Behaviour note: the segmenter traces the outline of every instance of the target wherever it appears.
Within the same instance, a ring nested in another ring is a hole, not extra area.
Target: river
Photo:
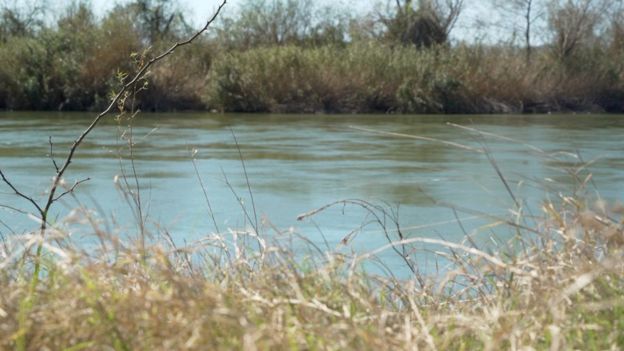
[[[194,241],[219,230],[257,227],[265,235],[302,235],[321,247],[366,252],[388,243],[379,226],[370,222],[373,217],[357,205],[337,205],[301,221],[296,220],[299,215],[342,199],[359,199],[382,206],[397,217],[405,236],[433,237],[458,242],[469,232],[483,242],[491,242],[491,233],[505,237],[510,231],[484,226],[496,220],[478,214],[508,218],[515,205],[510,191],[526,212],[539,215],[542,200],[573,190],[575,183],[566,170],[590,162],[580,175],[593,174],[587,194],[597,194],[609,201],[623,200],[624,183],[624,116],[608,115],[403,116],[399,115],[230,115],[196,113],[162,114],[139,114],[132,122],[110,117],[91,134],[80,149],[66,176],[67,185],[85,178],[91,179],[78,186],[75,198],[67,196],[53,215],[58,223],[78,205],[89,207],[115,232],[123,236],[137,231],[131,210],[119,188],[125,174],[131,187],[136,187],[126,137],[132,133],[134,169],[138,177],[143,212],[152,233],[167,229],[178,243]],[[70,144],[88,124],[94,114],[76,113],[5,112],[0,114],[0,167],[15,185],[34,198],[44,200],[44,192],[54,173],[54,165],[49,157],[51,137],[55,159],[60,163]],[[32,219],[6,208],[0,208],[0,231],[4,236],[22,233],[37,226]],[[3,183],[0,187],[0,204],[32,212],[28,203],[17,198]],[[343,238],[367,223],[353,234],[347,246],[341,244]],[[435,264],[423,255],[419,262],[424,265]],[[203,189],[213,209],[214,221],[209,211]]]

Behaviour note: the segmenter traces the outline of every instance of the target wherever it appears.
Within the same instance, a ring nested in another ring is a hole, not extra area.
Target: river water
[[[89,177],[89,181],[78,186],[75,199],[67,196],[53,216],[59,222],[79,204],[91,208],[118,234],[127,235],[137,230],[131,209],[119,187],[126,175],[131,188],[137,187],[132,175],[137,175],[144,215],[150,231],[168,230],[177,242],[191,242],[216,231],[215,223],[220,232],[255,227],[268,236],[277,231],[300,234],[320,246],[364,252],[384,245],[387,241],[380,227],[370,221],[375,218],[357,205],[338,205],[298,222],[297,216],[336,201],[356,198],[382,207],[390,214],[388,219],[397,217],[405,236],[425,236],[460,242],[468,232],[485,242],[495,230],[484,225],[495,220],[482,218],[477,212],[508,219],[514,204],[510,191],[526,212],[539,215],[542,200],[573,190],[575,183],[568,171],[589,161],[588,166],[579,173],[583,177],[592,172],[588,193],[613,201],[622,200],[624,186],[624,116],[611,115],[459,116],[331,115],[230,115],[185,113],[181,114],[139,114],[133,121],[108,119],[94,130],[80,149],[66,176],[67,184]],[[15,185],[40,201],[55,171],[50,157],[50,136],[55,157],[60,163],[70,144],[88,124],[94,114],[76,113],[7,113],[0,114],[0,167]],[[0,231],[4,235],[24,232],[37,226],[33,219],[6,208],[0,208]],[[32,212],[28,203],[15,197],[3,183],[0,187],[0,204]],[[133,141],[134,172],[127,143],[130,134]],[[354,230],[352,236],[348,246],[342,247],[341,241]],[[214,222],[210,214],[203,189],[213,210]],[[508,190],[497,171],[507,182]]]

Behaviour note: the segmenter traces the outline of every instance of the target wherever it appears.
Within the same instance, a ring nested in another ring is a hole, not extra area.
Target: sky
[[[177,0],[186,16],[190,18],[195,24],[199,25],[200,22],[204,22],[213,12],[221,2],[218,0]],[[104,13],[114,7],[114,4],[130,2],[126,0],[91,0],[94,9],[100,13]],[[230,0],[226,9],[237,2],[236,0]]]
[[[452,34],[453,38],[457,40],[473,41],[477,38],[485,42],[493,42],[504,40],[510,36],[510,31],[493,26],[499,16],[492,6],[493,0],[464,0],[464,9]],[[193,25],[201,27],[221,2],[220,0],[177,0],[183,12]],[[374,5],[387,0],[340,0],[336,1],[326,0],[314,0],[321,5],[330,5],[345,9],[349,9],[357,13],[367,13],[374,9]],[[91,0],[93,7],[97,13],[102,14],[109,10],[117,3],[124,3],[130,0]],[[235,13],[239,4],[243,0],[228,0],[224,13],[229,14]],[[479,21],[484,22],[489,25],[478,30],[475,24]],[[70,0],[49,0],[51,3]]]

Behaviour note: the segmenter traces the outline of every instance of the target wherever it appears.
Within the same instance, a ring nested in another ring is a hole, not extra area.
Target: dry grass
[[[204,97],[206,106],[228,112],[372,112],[395,113],[486,113],[580,111],[620,111],[621,99],[622,65],[604,52],[596,51],[567,62],[556,61],[548,49],[536,50],[532,63],[527,65],[522,51],[511,47],[459,46],[450,48],[438,47],[420,50],[412,47],[398,47],[376,42],[353,42],[343,47],[325,46],[319,47],[277,46],[254,48],[244,51],[232,51],[216,54],[208,76]]]
[[[20,237],[6,242],[0,280],[0,348],[36,350],[90,350],[321,349],[325,350],[444,349],[618,349],[624,345],[624,282],[622,208],[616,206],[608,210],[600,203],[592,209],[578,199],[563,197],[543,205],[543,217],[536,228],[515,227],[524,239],[515,242],[516,254],[488,253],[457,244],[437,243],[452,249],[448,254],[454,262],[454,269],[435,279],[426,279],[424,284],[366,275],[358,268],[365,257],[349,257],[331,254],[295,259],[292,250],[245,231],[211,236],[187,249],[155,244],[144,251],[99,230],[95,219],[89,225],[100,246],[83,251],[70,242],[66,229],[57,227],[48,234],[42,262],[45,268],[40,280],[34,284],[28,268],[33,264],[29,248],[37,245],[37,237]]]

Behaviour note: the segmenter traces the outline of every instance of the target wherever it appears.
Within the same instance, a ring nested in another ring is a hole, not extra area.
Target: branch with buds
[[[42,204],[38,203],[33,197],[28,195],[17,187],[9,179],[2,169],[0,169],[0,176],[3,182],[19,197],[27,201],[33,206],[41,221],[39,232],[43,238],[48,227],[48,215],[51,207],[58,201],[66,195],[70,194],[81,184],[89,180],[89,178],[77,181],[71,186],[64,186],[63,177],[71,164],[76,152],[86,138],[104,117],[110,113],[136,84],[142,80],[149,71],[151,67],[168,56],[174,53],[176,49],[190,44],[196,40],[200,35],[207,31],[210,26],[216,19],[228,0],[223,0],[214,13],[207,21],[204,26],[185,40],[174,43],[169,49],[145,62],[133,77],[129,81],[124,82],[120,90],[112,98],[107,108],[96,116],[89,125],[75,140],[71,146],[67,155],[62,163],[57,163],[54,159],[51,137],[49,140],[50,146],[50,154],[55,170],[52,182],[47,193],[47,197]],[[62,193],[61,189],[66,189]],[[41,250],[37,250],[39,255]]]

